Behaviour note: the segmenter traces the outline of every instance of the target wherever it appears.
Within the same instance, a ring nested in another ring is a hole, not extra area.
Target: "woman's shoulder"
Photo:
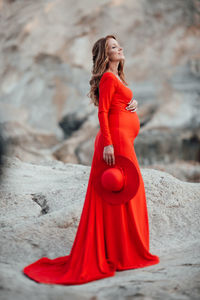
[[[116,79],[117,79],[115,75],[111,72],[104,72],[100,80],[99,84],[100,84],[105,81],[106,78],[106,82],[115,84],[117,83]]]

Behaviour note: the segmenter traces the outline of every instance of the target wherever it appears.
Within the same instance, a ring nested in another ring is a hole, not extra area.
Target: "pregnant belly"
[[[138,134],[140,129],[140,122],[137,113],[128,111],[111,111],[108,117],[109,127],[114,147],[114,153],[123,155],[128,157],[133,160],[137,160],[135,152],[133,143],[135,138]],[[103,137],[100,129],[95,140],[95,157],[97,157],[97,161],[103,159],[103,148],[104,150],[103,141]]]
[[[109,122],[109,126],[111,133],[112,136],[117,138],[121,138],[122,136],[129,139],[133,141],[138,134],[140,129],[140,123],[139,118],[136,112],[132,112],[124,110],[119,110],[121,111],[111,111],[109,114],[109,119],[108,117]]]

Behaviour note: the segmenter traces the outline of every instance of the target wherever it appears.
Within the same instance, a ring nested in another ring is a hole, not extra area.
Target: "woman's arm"
[[[100,127],[103,137],[103,141],[104,147],[110,145],[112,145],[112,140],[109,128],[108,115],[109,110],[114,92],[115,92],[116,84],[116,82],[110,73],[103,76],[107,76],[104,79],[103,77],[101,82],[100,80],[99,89],[99,100],[98,113],[98,117],[100,125]]]

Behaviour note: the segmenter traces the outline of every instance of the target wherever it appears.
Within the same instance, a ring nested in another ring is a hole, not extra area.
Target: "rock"
[[[57,159],[62,161],[66,163],[70,162],[75,163],[81,163],[86,165],[90,165],[91,163],[91,159],[93,154],[95,137],[99,129],[92,126],[90,121],[88,121],[83,124],[80,129],[76,131],[66,140],[57,145],[52,153],[53,156]]]
[[[145,166],[146,166],[158,163],[171,163],[180,160],[191,161],[195,161],[199,162],[200,144],[200,130],[197,129],[192,131],[188,129],[181,129],[162,127],[147,130],[143,130],[137,137],[134,142],[135,149],[140,163]]]
[[[1,181],[0,188],[1,201],[0,224],[0,233],[1,245],[0,250],[1,260],[0,264],[1,272],[1,298],[10,300],[15,294],[15,299],[33,299],[37,296],[43,299],[84,299],[92,299],[96,298],[113,299],[120,295],[120,299],[135,298],[153,299],[157,297],[167,299],[198,299],[199,283],[198,279],[200,258],[199,252],[200,240],[199,224],[200,226],[199,210],[200,184],[183,182],[164,172],[151,169],[141,169],[146,191],[150,230],[150,250],[160,256],[160,264],[145,268],[118,272],[112,277],[77,286],[64,286],[39,284],[27,278],[22,272],[24,266],[44,256],[51,258],[68,255],[74,240],[84,202],[91,167],[69,163],[65,164],[60,161],[44,161],[39,164],[23,162],[16,158],[4,157],[5,165],[4,176]]]
[[[35,162],[42,160],[49,159],[56,159],[52,155],[50,149],[58,143],[59,141],[55,134],[44,130],[35,129],[28,125],[27,124],[15,121],[11,121],[7,122],[1,123],[1,127],[2,135],[4,139],[4,143],[7,145],[7,150],[6,154],[12,156],[17,157],[24,161]]]
[[[200,165],[198,162],[194,161],[189,161],[177,160],[173,163],[165,163],[167,164],[162,163],[150,165],[144,168],[156,169],[161,171],[166,172],[181,180],[181,181],[190,182],[196,182],[200,183]]]

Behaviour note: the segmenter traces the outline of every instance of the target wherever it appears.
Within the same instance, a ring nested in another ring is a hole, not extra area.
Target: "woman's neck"
[[[110,63],[107,71],[111,72],[117,76],[118,76],[118,70],[119,62],[114,62]]]

